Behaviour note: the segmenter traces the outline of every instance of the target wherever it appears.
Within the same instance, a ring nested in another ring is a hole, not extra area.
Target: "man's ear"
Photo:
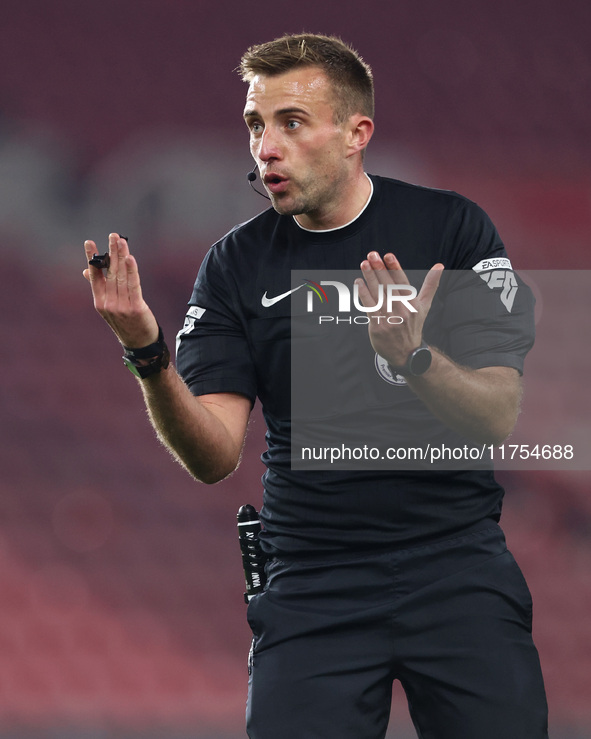
[[[347,143],[349,150],[349,155],[353,155],[364,150],[367,146],[373,134],[374,128],[374,124],[372,119],[366,116],[359,114],[355,114],[349,118],[348,127],[348,136]]]

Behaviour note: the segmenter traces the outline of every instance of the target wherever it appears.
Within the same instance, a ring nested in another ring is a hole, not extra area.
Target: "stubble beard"
[[[289,185],[294,186],[300,191],[294,196],[290,197],[288,193],[277,195],[270,194],[271,203],[276,212],[282,215],[290,216],[307,215],[311,216],[322,211],[330,202],[334,197],[334,184],[324,189],[318,186],[318,181],[316,180],[304,184],[292,182]]]

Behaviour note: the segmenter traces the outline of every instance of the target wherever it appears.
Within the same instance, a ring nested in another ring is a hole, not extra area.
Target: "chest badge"
[[[378,354],[376,352],[375,359],[375,367],[377,372],[383,380],[392,385],[399,386],[406,386],[407,382],[403,376],[392,372],[391,368],[386,360]]]

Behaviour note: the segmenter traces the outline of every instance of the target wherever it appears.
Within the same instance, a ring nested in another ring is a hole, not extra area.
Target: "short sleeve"
[[[453,269],[445,269],[425,327],[426,339],[460,365],[477,369],[489,366],[510,366],[523,373],[524,359],[534,342],[535,334],[534,309],[535,302],[532,292],[513,269],[502,241],[494,225],[486,213],[472,201],[462,198],[456,201],[456,208],[450,218],[446,236],[446,251]]]
[[[433,343],[459,364],[476,369],[491,366],[510,366],[523,373],[525,357],[533,345],[535,336],[534,309],[535,302],[531,290],[508,265],[501,269],[495,269],[482,273],[471,270],[448,273],[440,286],[443,290],[434,305],[436,319],[429,326],[429,335]]]
[[[256,377],[243,317],[240,308],[238,288],[228,268],[224,265],[223,250],[217,244],[207,254],[200,268],[189,304],[183,327],[177,335],[176,365],[179,373],[194,395],[228,392],[238,393],[248,397],[253,405],[257,394]]]
[[[495,226],[486,212],[474,202],[454,193],[453,208],[450,214],[445,232],[442,259],[446,268],[457,270],[471,269],[480,261],[486,258],[507,257],[504,244]]]
[[[452,219],[453,226],[449,232],[453,241],[449,246],[449,251],[455,254],[454,269],[444,271],[425,328],[425,336],[457,363],[476,369],[491,366],[510,366],[523,373],[524,359],[534,342],[535,334],[534,311],[535,300],[531,291],[513,269],[499,235],[487,214],[473,202],[465,200]]]

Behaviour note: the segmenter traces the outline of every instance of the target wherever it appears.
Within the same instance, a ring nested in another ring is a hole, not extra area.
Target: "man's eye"
[[[253,123],[251,127],[251,131],[256,134],[256,133],[260,133],[262,132],[263,128],[262,124],[258,123]]]
[[[293,130],[297,129],[300,125],[299,121],[292,120],[287,123],[287,127],[289,130]]]

